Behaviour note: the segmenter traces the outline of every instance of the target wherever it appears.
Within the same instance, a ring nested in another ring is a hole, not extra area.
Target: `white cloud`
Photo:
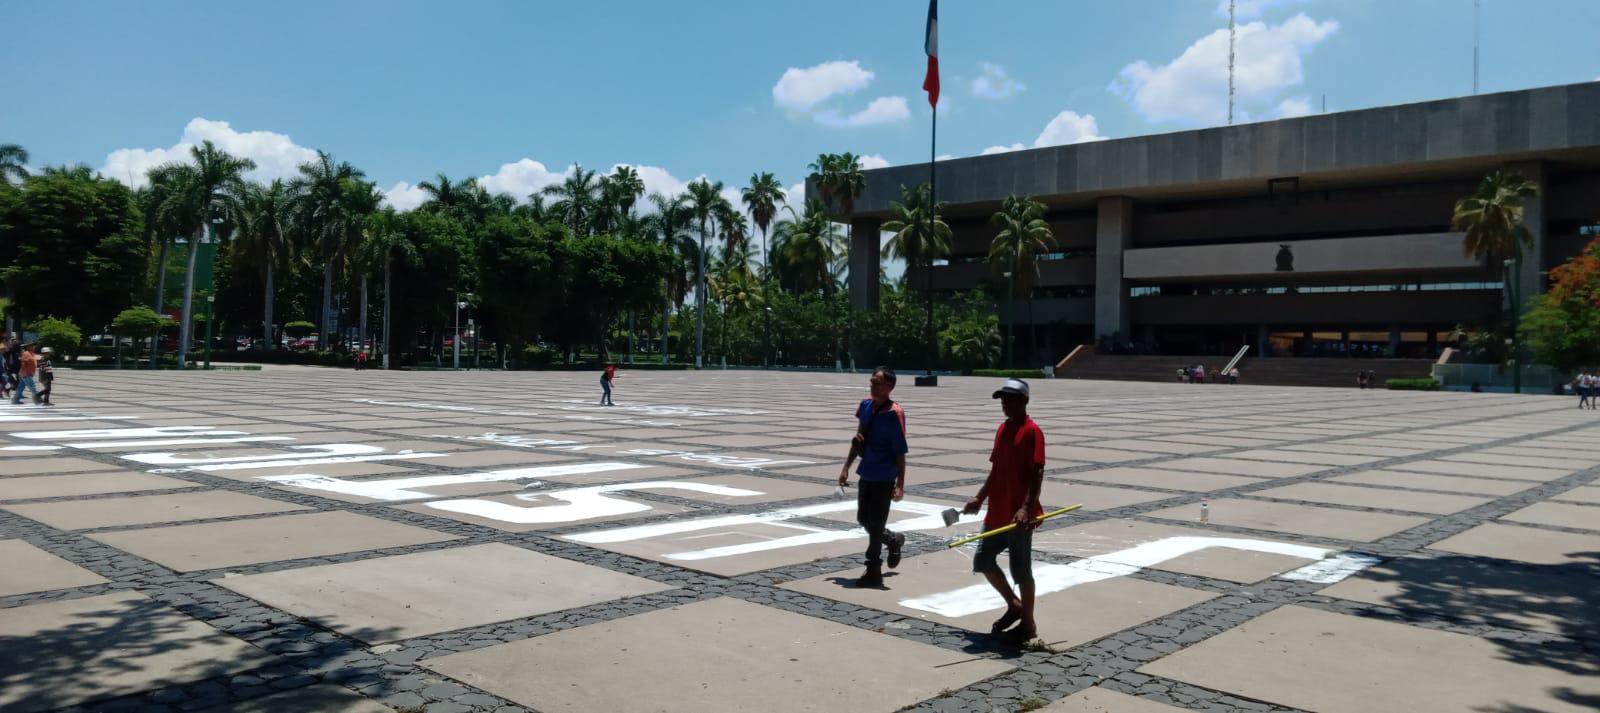
[[[809,68],[788,68],[771,90],[775,104],[780,107],[806,113],[822,102],[835,95],[853,93],[866,87],[874,77],[874,73],[861,67],[858,60],[825,62]]]
[[[889,161],[881,155],[877,154],[858,156],[861,167],[865,170],[877,169],[887,167],[891,165]]]
[[[1260,18],[1266,10],[1276,7],[1302,3],[1307,0],[1235,0],[1235,14],[1236,20],[1250,20]],[[1225,18],[1229,15],[1230,0],[1220,0],[1215,11],[1218,16]]]
[[[247,179],[265,181],[297,175],[298,165],[317,160],[316,151],[296,144],[287,135],[268,131],[237,132],[226,122],[196,117],[186,125],[178,142],[169,148],[129,148],[114,150],[108,156],[99,173],[137,188],[147,184],[147,171],[164,163],[189,160],[189,148],[210,140],[220,149],[236,156],[252,159],[258,167],[244,175]]]
[[[1169,64],[1154,66],[1142,59],[1124,67],[1108,89],[1132,102],[1136,110],[1149,121],[1201,125],[1222,123],[1227,117],[1227,72],[1228,33],[1225,27],[1200,38]],[[1339,22],[1332,20],[1318,22],[1301,13],[1275,26],[1258,21],[1238,26],[1235,56],[1236,119],[1249,117],[1252,111],[1267,113],[1278,103],[1278,94],[1286,88],[1304,83],[1303,59],[1317,44],[1339,30]]]
[[[1004,99],[1026,90],[1026,86],[1007,75],[1005,69],[999,65],[992,63],[984,62],[979,64],[983,74],[971,82],[971,92],[976,96],[988,99]]]
[[[1311,102],[1308,97],[1292,97],[1282,100],[1273,111],[1272,116],[1279,118],[1288,118],[1306,116],[1313,113]]]
[[[1034,147],[1074,144],[1083,142],[1103,140],[1105,137],[1099,135],[1096,118],[1091,114],[1081,116],[1072,111],[1062,111],[1047,124],[1033,143]]]
[[[944,161],[951,160],[957,157],[951,154],[941,154],[936,157],[936,161]]]
[[[864,110],[845,116],[831,109],[817,111],[812,116],[817,123],[827,126],[839,128],[850,128],[876,125],[909,119],[911,114],[907,100],[904,96],[892,96],[875,98]]]
[[[1032,143],[1032,148],[1072,144],[1106,139],[1098,133],[1097,121],[1092,114],[1079,116],[1076,112],[1068,110],[1061,112],[1050,121]],[[1026,148],[1021,142],[1008,145],[997,145],[988,147],[982,150],[981,155],[987,155],[1022,150]]]
[[[415,209],[427,200],[427,194],[423,189],[408,182],[402,181],[389,188],[382,190],[385,204],[403,212]]]
[[[530,195],[548,186],[558,183],[572,172],[571,166],[561,172],[551,172],[543,163],[527,158],[522,158],[515,162],[503,164],[495,173],[481,176],[477,179],[480,186],[490,193],[509,195],[521,203]]]

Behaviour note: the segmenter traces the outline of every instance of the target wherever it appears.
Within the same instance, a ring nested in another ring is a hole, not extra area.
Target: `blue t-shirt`
[[[873,399],[862,400],[856,412],[859,423],[865,426],[866,435],[857,474],[863,481],[894,481],[898,474],[897,456],[906,454],[908,450],[905,434],[905,413],[898,403],[891,403],[889,407],[880,411],[875,411]]]

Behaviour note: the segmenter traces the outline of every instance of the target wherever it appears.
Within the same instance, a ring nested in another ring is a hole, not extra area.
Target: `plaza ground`
[[[982,483],[999,410],[992,379],[948,378],[937,389],[898,388],[909,422],[908,494],[891,519],[908,537],[906,557],[881,590],[853,588],[866,538],[853,523],[854,502],[832,493],[866,375],[622,370],[614,407],[599,407],[598,373],[390,372],[267,367],[263,372],[60,372],[54,408],[0,406],[0,711],[860,711],[1450,711],[1595,711],[1600,694],[1600,414],[1560,397],[1081,381],[1035,381],[1032,411],[1049,442],[1045,505],[1084,504],[1035,535],[1041,643],[1018,649],[985,634],[1003,607],[969,568],[973,550],[945,545],[978,527],[971,516],[947,528],[938,513],[961,504]]]

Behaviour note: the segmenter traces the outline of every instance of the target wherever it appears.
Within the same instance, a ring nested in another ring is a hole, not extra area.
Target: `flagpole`
[[[930,193],[928,211],[928,235],[923,250],[925,262],[925,287],[927,302],[927,321],[926,325],[927,347],[926,374],[932,377],[936,352],[936,348],[934,340],[933,323],[932,262],[931,253],[926,249],[934,242],[936,223],[936,157],[937,109],[936,105],[931,107],[932,127],[930,142]]]

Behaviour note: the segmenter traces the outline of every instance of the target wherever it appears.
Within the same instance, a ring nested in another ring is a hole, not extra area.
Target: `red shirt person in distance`
[[[1028,416],[1029,386],[1023,379],[1009,379],[992,397],[1000,400],[1006,420],[999,426],[991,455],[991,471],[984,485],[963,510],[968,513],[978,513],[986,499],[989,504],[983,528],[989,530],[1015,523],[1019,526],[1011,532],[983,539],[973,561],[973,571],[983,574],[1008,605],[1006,612],[992,627],[991,633],[1016,643],[1025,643],[1038,635],[1034,614],[1035,586],[1031,568],[1031,536],[1044,512],[1040,499],[1045,459],[1045,444],[1042,429]],[[1014,592],[996,561],[1002,551],[1009,551],[1009,570],[1021,593]]]

